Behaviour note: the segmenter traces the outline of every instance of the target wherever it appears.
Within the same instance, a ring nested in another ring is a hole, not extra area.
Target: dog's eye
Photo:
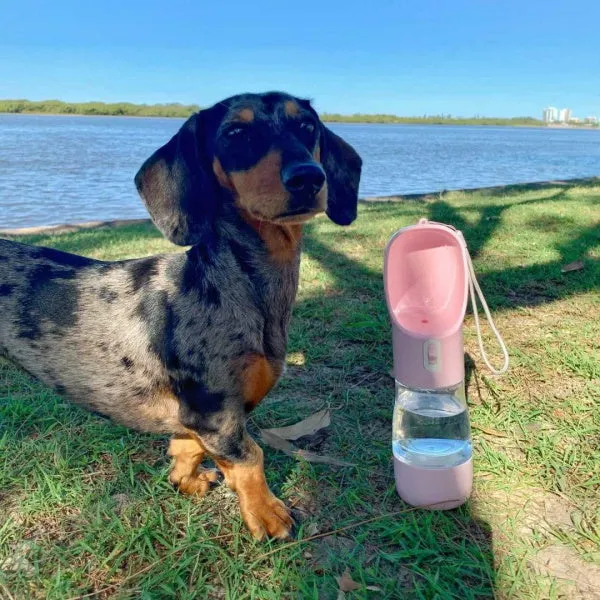
[[[234,137],[244,132],[245,128],[243,127],[237,127],[235,126],[230,128],[226,131],[226,135],[229,137]]]
[[[313,133],[315,129],[315,125],[310,122],[304,121],[300,123],[300,129],[309,133]]]

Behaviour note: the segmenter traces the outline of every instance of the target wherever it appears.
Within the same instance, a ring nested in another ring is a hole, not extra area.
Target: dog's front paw
[[[252,535],[259,540],[263,539],[265,535],[272,538],[285,539],[290,537],[294,523],[289,510],[283,502],[270,493],[261,498],[252,498],[240,499],[241,514]]]
[[[201,497],[205,495],[210,488],[210,484],[216,482],[219,478],[218,474],[215,470],[201,469],[198,472],[191,475],[179,475],[176,471],[172,471],[169,477],[170,482],[182,493],[188,495],[195,495]]]

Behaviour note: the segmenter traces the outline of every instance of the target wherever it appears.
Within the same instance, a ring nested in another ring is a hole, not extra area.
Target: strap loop
[[[504,342],[494,323],[487,304],[476,277],[470,255],[467,248],[465,247],[467,261],[469,272],[469,289],[472,307],[476,328],[480,352],[483,359],[488,368],[496,375],[501,375],[507,371],[509,364],[509,355]],[[491,365],[483,346],[479,318],[475,296],[475,289],[476,291],[490,326],[501,348],[504,358],[503,366],[498,370]]]

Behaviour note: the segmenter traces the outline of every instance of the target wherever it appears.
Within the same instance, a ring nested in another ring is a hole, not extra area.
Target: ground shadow
[[[600,229],[597,224],[592,223],[555,247],[560,258],[546,263],[489,270],[477,276],[492,311],[521,306],[535,306],[591,291],[600,286],[600,282],[585,272],[561,273],[561,267],[580,258],[600,242]],[[390,361],[382,360],[379,369],[391,362],[391,345],[389,341],[389,323],[383,290],[382,269],[371,268],[324,243],[322,236],[311,235],[312,227],[308,225],[304,243],[304,252],[324,269],[333,280],[331,287],[345,291],[342,297],[320,297],[323,315],[332,314],[342,302],[346,312],[355,312],[346,316],[348,321],[359,321],[364,314],[369,313],[377,329],[372,339],[378,339],[384,356],[389,355]],[[423,202],[423,212],[431,220],[451,224],[463,232],[472,257],[477,258],[500,227],[505,210],[517,206],[559,201],[567,198],[568,188],[567,184],[551,196],[524,200],[507,199],[507,202],[478,207],[475,222],[467,222],[457,209],[439,197]],[[470,505],[459,510],[460,519],[455,520],[455,534],[473,542],[475,534],[479,550],[480,574],[490,578],[490,596],[494,595],[495,586],[494,557],[494,544],[491,527],[476,516],[476,506]],[[474,378],[476,393],[479,379],[474,360],[466,355],[466,385]],[[565,223],[542,218],[531,223],[531,227],[560,228]],[[391,399],[393,395],[393,383],[391,379],[380,385],[387,389],[388,412],[391,419]],[[537,186],[512,186],[515,192],[536,189],[556,189],[556,184]],[[315,300],[311,298],[301,298],[294,309],[300,314]],[[317,343],[316,337],[328,335],[328,323],[323,322],[311,343]],[[569,185],[597,186],[597,181],[569,182]],[[375,203],[369,211],[380,212]],[[381,204],[382,214],[389,209]],[[350,299],[358,303],[353,305],[344,299]],[[363,343],[368,344],[370,338],[365,336]],[[355,338],[354,342],[358,347],[362,343]],[[505,187],[497,195],[506,194]],[[321,364],[329,363],[326,358]]]
[[[577,273],[561,273],[562,267],[585,256],[594,247],[600,244],[600,225],[592,223],[569,240],[556,246],[560,258],[553,261],[524,266],[517,266],[485,272],[478,277],[491,309],[521,306],[534,306],[592,290],[600,286],[600,281],[584,271]],[[563,190],[547,198],[536,198],[523,201],[482,207],[478,221],[474,225],[467,223],[457,210],[450,204],[444,201],[433,202],[429,207],[430,219],[450,224],[461,230],[466,240],[471,256],[476,258],[502,222],[502,216],[505,210],[512,207],[551,202],[566,199],[567,191]],[[556,229],[560,224],[543,218],[531,224],[532,227]],[[597,262],[597,259],[587,259],[591,262]]]
[[[304,251],[336,280],[332,287],[343,290],[343,296],[319,297],[325,315],[332,313],[343,303],[346,322],[358,322],[368,313],[376,330],[360,341],[360,331],[353,339],[346,335],[347,353],[356,357],[344,372],[342,386],[351,387],[355,377],[368,378],[367,368],[385,375],[376,379],[377,372],[371,373],[375,380],[371,387],[370,406],[379,412],[382,426],[378,428],[365,408],[363,417],[370,421],[370,438],[361,442],[366,447],[385,448],[376,461],[370,461],[372,482],[368,496],[363,499],[366,504],[373,502],[373,498],[386,495],[395,508],[409,507],[400,500],[395,491],[391,458],[391,424],[395,382],[386,374],[391,362],[391,348],[388,317],[384,299],[382,273],[372,269],[327,246],[308,232],[304,241]],[[454,596],[456,589],[445,579],[453,569],[462,570],[462,564],[456,552],[457,545],[463,544],[470,558],[471,575],[456,575],[462,580],[469,579],[468,588],[474,591],[474,597],[495,597],[496,577],[494,565],[494,543],[491,525],[476,515],[476,507],[473,500],[455,511],[439,513],[431,520],[427,510],[398,517],[411,523],[409,530],[399,533],[397,542],[390,544],[385,532],[369,529],[361,534],[361,544],[374,548],[383,547],[382,556],[397,549],[402,557],[398,566],[398,573],[404,573],[407,578],[399,589],[399,597],[412,597],[422,589],[420,579],[427,573],[431,574],[438,569],[440,574],[439,593]],[[319,335],[324,345],[329,344],[328,338],[340,339],[342,325],[329,323],[324,320],[306,343],[310,345],[318,344]],[[312,308],[313,298],[301,298],[295,308],[295,314],[301,315]],[[328,358],[311,364],[312,370],[330,369]],[[325,477],[319,484],[319,495],[327,498],[329,484]],[[467,383],[474,374],[474,361],[467,360]],[[366,345],[373,359],[368,363],[361,361]],[[422,552],[430,552],[430,563],[425,567],[422,562]],[[361,473],[347,475],[354,480],[347,485],[356,485]],[[433,538],[421,532],[435,530]],[[347,409],[362,412],[358,407]],[[355,304],[345,299],[355,300]]]
[[[587,271],[561,273],[562,267],[585,256],[591,249],[600,244],[600,224],[592,223],[571,239],[555,247],[561,258],[543,263],[492,270],[477,275],[491,310],[497,310],[519,306],[530,307],[590,291],[600,287],[600,280],[590,276]],[[443,200],[423,204],[423,211],[430,220],[446,223],[462,231],[471,255],[475,259],[501,224],[503,212],[513,207],[561,200],[567,196],[567,190],[562,190],[551,196],[482,207],[476,224],[468,223],[455,207]],[[340,285],[352,287],[357,281],[369,282],[369,287],[378,286],[383,290],[382,271],[369,269],[351,260],[308,235],[305,245],[305,251],[335,277],[339,280]],[[559,226],[542,219],[531,225],[540,227]],[[590,262],[596,263],[598,259],[588,258]]]

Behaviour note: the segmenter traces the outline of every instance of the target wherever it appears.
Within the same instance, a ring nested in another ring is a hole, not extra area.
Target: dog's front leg
[[[289,537],[293,523],[288,508],[270,490],[266,482],[262,450],[246,431],[243,414],[234,416],[221,414],[216,427],[198,427],[196,430],[202,445],[222,472],[229,487],[238,494],[241,514],[250,531],[259,540],[266,536],[283,539]]]
[[[208,491],[211,483],[217,480],[217,473],[213,470],[205,469],[200,466],[207,452],[195,434],[191,433],[186,435],[176,435],[170,441],[168,453],[173,459],[172,468],[169,477],[170,482],[178,488],[180,492],[191,495],[202,496]]]
[[[290,535],[293,523],[288,508],[270,490],[267,484],[264,471],[263,453],[261,448],[250,437],[245,430],[241,446],[243,448],[242,455],[239,459],[233,459],[212,455],[215,462],[224,475],[226,483],[238,494],[241,513],[244,520],[254,537],[261,539],[266,536],[283,539]]]

